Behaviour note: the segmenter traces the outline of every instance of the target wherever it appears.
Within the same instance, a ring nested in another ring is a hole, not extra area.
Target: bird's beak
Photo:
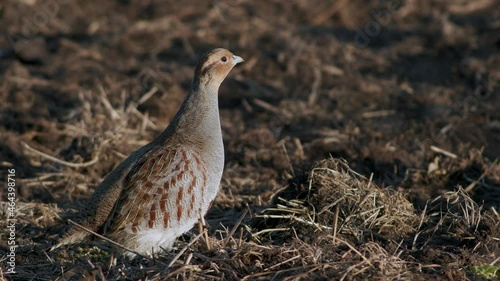
[[[244,61],[241,57],[234,55],[233,56],[234,63],[235,65]]]

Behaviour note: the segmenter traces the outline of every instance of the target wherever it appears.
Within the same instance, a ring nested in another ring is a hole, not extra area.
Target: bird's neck
[[[196,145],[206,145],[212,142],[221,142],[222,137],[221,132],[218,103],[218,87],[214,88],[210,88],[203,84],[193,85],[193,86],[174,118],[165,131],[158,138],[165,141],[174,134],[184,142],[190,142]]]

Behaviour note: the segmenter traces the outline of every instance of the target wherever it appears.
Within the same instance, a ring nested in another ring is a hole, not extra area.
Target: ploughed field
[[[107,279],[256,280],[492,280],[500,278],[500,90],[500,12],[496,0],[472,1],[243,1],[149,1],[129,0],[88,2],[19,0],[0,2],[0,178],[2,182],[0,217],[0,278],[23,280]],[[220,88],[219,102],[225,151],[225,168],[219,194],[206,217],[207,235],[199,235],[198,226],[178,240],[175,250],[152,259],[138,258],[132,261],[120,258],[113,262],[108,245],[100,240],[48,251],[67,224],[66,219],[83,206],[101,180],[131,152],[149,142],[167,126],[188,91],[196,61],[202,53],[216,47],[225,47],[246,60],[232,71]]]

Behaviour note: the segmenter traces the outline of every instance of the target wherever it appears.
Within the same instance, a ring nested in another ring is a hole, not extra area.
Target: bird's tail
[[[52,251],[55,249],[65,245],[73,244],[81,242],[90,235],[90,233],[86,231],[72,227],[69,232],[60,239],[57,244],[51,247],[50,251]]]

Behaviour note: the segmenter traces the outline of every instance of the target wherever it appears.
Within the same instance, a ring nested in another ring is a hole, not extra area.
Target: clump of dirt
[[[259,231],[256,238],[277,232],[294,230],[294,234],[300,237],[307,237],[307,240],[323,235],[338,235],[355,243],[362,243],[372,239],[387,240],[397,240],[416,230],[420,218],[415,212],[412,204],[406,199],[402,193],[386,188],[380,188],[370,180],[352,170],[344,160],[330,158],[322,161],[313,167],[306,182],[303,177],[297,178],[298,182],[292,180],[287,188],[279,192],[275,198],[275,205],[266,209],[254,219],[253,224]]]
[[[419,234],[413,242],[413,246],[425,248],[427,246],[439,247],[445,245],[456,247],[474,248],[475,247],[487,247],[489,251],[497,252],[500,247],[491,237],[500,237],[500,219],[499,215],[493,207],[491,210],[484,210],[483,206],[475,202],[467,192],[463,188],[459,187],[456,191],[450,191],[430,201],[426,206],[425,212],[426,220],[419,228]]]
[[[447,192],[428,202],[422,215],[426,220],[418,227],[418,231],[408,238],[404,243],[409,250],[403,252],[402,258],[406,260],[411,259],[423,264],[442,264],[437,268],[423,267],[423,272],[427,274],[441,274],[462,280],[490,280],[491,276],[500,277],[500,275],[492,274],[482,271],[487,270],[490,259],[497,259],[500,252],[500,245],[497,240],[500,235],[500,215],[494,207],[487,211],[482,206],[475,202],[467,192],[459,186],[457,190]],[[494,265],[493,271],[498,270]],[[471,265],[480,265],[478,268]]]

